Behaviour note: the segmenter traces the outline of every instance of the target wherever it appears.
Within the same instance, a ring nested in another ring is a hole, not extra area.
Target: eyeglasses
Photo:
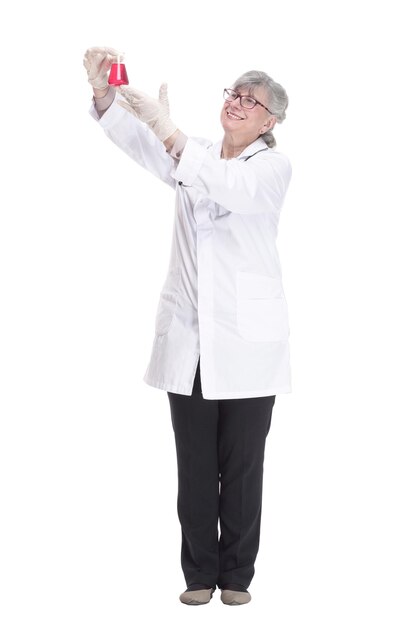
[[[232,89],[225,88],[223,92],[223,96],[226,101],[231,102],[239,99],[241,107],[247,109],[253,109],[257,104],[261,106],[266,109],[269,113],[273,115],[273,113],[263,104],[254,98],[250,96],[240,94]]]

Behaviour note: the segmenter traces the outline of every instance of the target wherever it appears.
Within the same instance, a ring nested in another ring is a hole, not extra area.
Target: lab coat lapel
[[[260,137],[257,139],[246,148],[245,149],[237,158],[240,159],[244,159],[249,157],[253,155],[257,152],[261,150],[263,150],[267,148],[267,146],[264,140]]]
[[[244,159],[249,157],[253,155],[257,152],[261,150],[267,149],[267,146],[264,140],[260,137],[257,139],[244,149],[244,151],[236,158],[240,159]],[[211,148],[212,153],[218,158],[220,159],[221,152],[222,146],[222,141],[218,141],[220,142],[215,143]]]

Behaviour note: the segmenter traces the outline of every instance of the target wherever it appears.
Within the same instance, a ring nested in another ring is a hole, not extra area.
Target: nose
[[[240,98],[238,97],[236,97],[236,99],[231,101],[227,101],[227,104],[233,109],[241,111],[242,109],[240,102]]]

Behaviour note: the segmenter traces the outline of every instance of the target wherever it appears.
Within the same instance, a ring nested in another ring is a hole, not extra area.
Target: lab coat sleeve
[[[90,114],[100,125],[108,137],[121,149],[137,163],[165,182],[174,189],[177,183],[172,174],[177,162],[167,153],[164,145],[146,125],[116,103],[122,97],[116,93],[115,100],[101,117],[93,105],[90,110]]]
[[[182,153],[180,162],[172,176],[181,184],[193,187],[212,200],[231,212],[243,214],[268,213],[278,212],[283,202],[287,188],[291,178],[291,166],[287,157],[280,153],[270,150],[260,152],[247,160],[236,158],[228,160],[217,158],[203,146],[193,139],[189,138]]]

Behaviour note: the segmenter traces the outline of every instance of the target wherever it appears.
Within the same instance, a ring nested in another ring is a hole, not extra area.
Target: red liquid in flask
[[[125,65],[124,63],[113,63],[111,67],[109,76],[108,80],[108,84],[117,86],[122,85],[128,85],[129,83]]]

